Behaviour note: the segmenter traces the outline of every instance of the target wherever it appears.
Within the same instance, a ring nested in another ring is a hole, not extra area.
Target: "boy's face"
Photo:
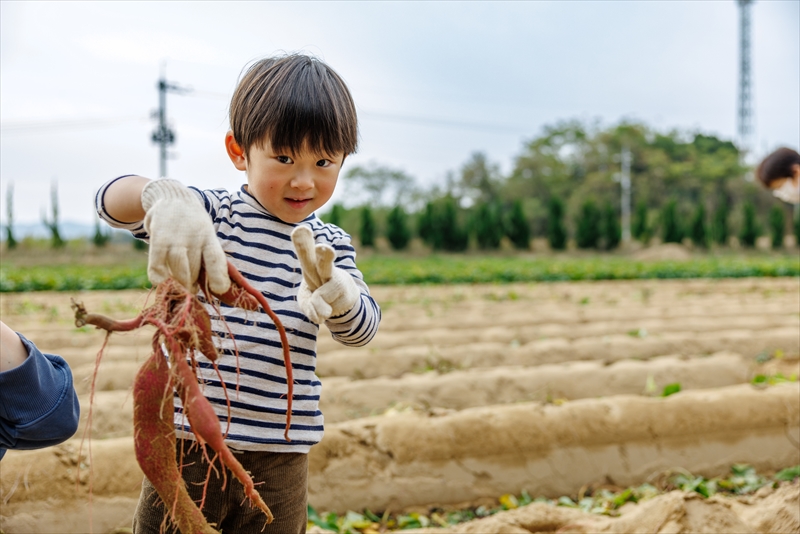
[[[247,191],[257,199],[271,214],[288,223],[299,223],[326,203],[333,194],[344,158],[344,154],[321,156],[305,150],[295,155],[274,152],[267,141],[262,147],[254,146],[250,148],[248,156],[243,156],[230,131],[226,137],[226,145],[230,157],[237,169],[247,171]]]

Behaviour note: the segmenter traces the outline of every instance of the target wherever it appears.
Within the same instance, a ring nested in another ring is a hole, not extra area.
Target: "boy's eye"
[[[291,158],[287,156],[283,155],[281,155],[276,158],[279,162],[287,164],[292,162]]]
[[[318,161],[317,161],[316,165],[320,167],[326,167],[330,165],[331,163],[331,161],[326,159],[322,159]]]

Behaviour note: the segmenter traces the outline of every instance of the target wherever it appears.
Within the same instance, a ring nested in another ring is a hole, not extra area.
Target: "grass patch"
[[[359,260],[358,265],[370,285],[502,283],[525,282],[708,278],[773,277],[800,276],[800,258],[792,256],[726,256],[697,258],[684,261],[664,261],[642,262],[616,256],[545,258],[482,256],[448,256],[406,257],[373,255]],[[4,262],[0,270],[0,292],[93,290],[91,289],[141,289],[150,287],[144,263],[120,265],[60,264],[24,266]]]

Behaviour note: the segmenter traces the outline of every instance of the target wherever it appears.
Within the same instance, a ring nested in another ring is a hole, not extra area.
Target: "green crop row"
[[[359,267],[370,285],[421,284],[494,283],[602,280],[769,277],[800,276],[800,258],[791,256],[715,257],[700,258],[683,261],[663,261],[643,262],[617,257],[561,258],[528,259],[517,257],[462,257],[433,255],[421,258],[373,256],[359,260]],[[0,270],[0,292],[142,289],[150,286],[144,266],[120,267],[68,265],[21,267],[3,266]]]
[[[524,259],[517,257],[472,257],[434,256],[418,259],[411,259],[374,256],[359,262],[359,266],[369,284],[434,284],[457,283],[498,283],[600,280],[703,278],[779,277],[800,275],[800,258],[783,256],[775,257],[703,258],[684,261],[669,261],[639,262],[624,258],[601,257],[558,259]]]
[[[141,289],[150,287],[145,267],[120,267],[65,265],[54,265],[19,268],[3,267],[0,271],[0,292],[54,291],[105,290]]]

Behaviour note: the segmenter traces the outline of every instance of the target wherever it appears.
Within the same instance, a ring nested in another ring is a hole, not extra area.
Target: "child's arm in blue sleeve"
[[[77,430],[80,414],[79,402],[73,386],[72,372],[61,356],[44,354],[31,342],[19,334],[19,338],[28,356],[18,365],[0,372],[0,459],[7,449],[34,449],[55,445],[72,437]]]

